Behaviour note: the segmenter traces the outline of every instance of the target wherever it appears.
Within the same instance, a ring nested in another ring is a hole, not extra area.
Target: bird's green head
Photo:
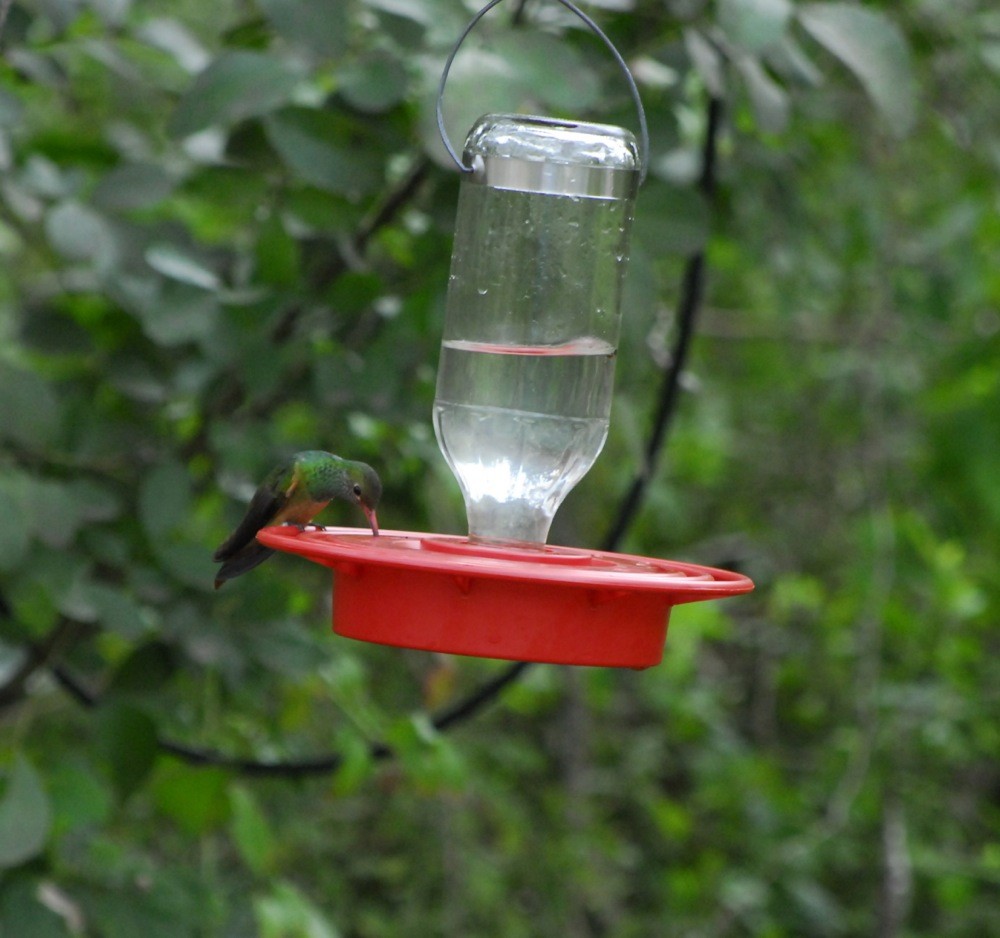
[[[379,534],[376,513],[376,509],[382,494],[382,484],[378,475],[372,467],[364,463],[358,462],[349,462],[346,467],[347,474],[352,488],[353,497],[364,512],[375,535]]]

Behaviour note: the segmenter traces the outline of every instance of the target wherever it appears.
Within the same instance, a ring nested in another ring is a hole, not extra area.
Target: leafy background
[[[457,184],[433,127],[433,94],[446,52],[473,12],[457,0],[147,0],[31,0],[6,4],[0,70],[0,934],[15,936],[612,936],[968,935],[1000,934],[1000,657],[997,653],[1000,424],[1000,135],[996,123],[1000,17],[986,0],[849,3],[778,0],[598,0],[587,5],[633,66],[648,109],[653,142],[650,177],[640,195],[611,436],[604,454],[558,515],[553,542],[597,546],[643,458],[655,394],[673,354],[681,276],[693,257],[706,262],[707,290],[668,443],[622,549],[742,568],[758,583],[752,596],[677,610],[663,665],[640,673],[535,666],[486,710],[442,733],[428,715],[457,702],[506,666],[359,645],[328,634],[329,578],[319,567],[282,557],[216,595],[210,557],[258,480],[283,453],[325,447],[377,464],[388,488],[380,515],[388,527],[462,532],[464,512],[429,425]],[[480,112],[513,108],[634,125],[628,95],[606,52],[559,4],[511,0],[473,33],[448,85],[447,111],[456,140]],[[722,102],[715,197],[697,186],[710,98]],[[374,741],[392,747],[393,759],[373,758]]]

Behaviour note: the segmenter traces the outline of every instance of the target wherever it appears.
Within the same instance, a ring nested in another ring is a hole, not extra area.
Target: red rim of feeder
[[[378,538],[354,528],[301,529],[285,526],[262,529],[257,539],[270,548],[299,555],[334,570],[333,631],[339,635],[380,644],[470,656],[564,664],[643,668],[660,663],[671,608],[676,605],[746,593],[754,588],[749,577],[709,567],[645,557],[554,546],[533,549],[470,543],[466,537],[386,530]]]

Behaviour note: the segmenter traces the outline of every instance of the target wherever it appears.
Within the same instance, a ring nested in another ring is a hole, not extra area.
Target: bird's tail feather
[[[223,583],[247,572],[267,560],[275,551],[254,541],[222,564],[217,573],[215,580],[215,589],[220,588]]]

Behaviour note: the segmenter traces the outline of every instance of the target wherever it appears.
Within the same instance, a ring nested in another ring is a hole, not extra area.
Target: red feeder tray
[[[378,538],[351,528],[306,529],[282,526],[263,529],[257,539],[268,547],[302,556],[334,570],[333,631],[343,636],[387,645],[471,656],[563,664],[645,668],[661,661],[670,611],[674,605],[744,593],[754,589],[751,580],[742,575],[703,566],[621,554],[550,546],[532,550],[471,543],[464,537],[385,530]]]

